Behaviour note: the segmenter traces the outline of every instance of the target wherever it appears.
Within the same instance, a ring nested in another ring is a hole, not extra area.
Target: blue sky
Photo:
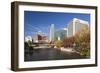
[[[33,36],[37,33],[35,32],[42,31],[40,32],[44,33],[49,36],[50,26],[52,24],[56,25],[55,26],[56,31],[66,27],[69,22],[74,18],[76,18],[84,20],[89,22],[90,24],[90,14],[86,14],[74,13],[67,13],[53,12],[46,12],[32,11],[24,11],[24,35],[27,36]]]

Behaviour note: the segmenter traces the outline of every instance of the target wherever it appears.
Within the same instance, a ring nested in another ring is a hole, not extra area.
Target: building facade
[[[51,24],[50,31],[50,41],[54,41],[55,39],[55,28],[54,24]]]
[[[85,27],[89,27],[89,23],[86,21],[75,18],[73,18],[69,23],[67,26],[68,31],[67,34],[68,37],[74,36],[77,31],[81,28],[85,26]]]
[[[56,40],[62,40],[66,37],[67,37],[68,34],[66,33],[68,32],[67,29],[68,28],[64,28],[58,31],[56,31]]]
[[[44,35],[36,34],[34,38],[34,42],[37,43],[46,43],[50,40],[48,40],[48,36]]]

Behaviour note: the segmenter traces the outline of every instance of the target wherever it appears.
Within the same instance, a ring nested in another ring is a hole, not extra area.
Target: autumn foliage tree
[[[56,40],[54,43],[57,48],[61,48],[62,46],[62,41],[60,40]]]
[[[76,30],[75,39],[75,43],[80,45],[84,47],[85,48],[86,47],[87,48],[88,47],[89,49],[90,37],[90,30],[88,26],[86,25],[84,26],[77,31]]]
[[[75,37],[74,35],[75,39],[75,43],[79,46],[78,48],[79,53],[80,51],[80,55],[85,56],[89,56],[90,52],[90,30],[88,26],[89,25],[85,25],[83,26],[77,31],[76,32]]]
[[[74,42],[74,36],[70,37],[65,37],[63,41],[63,47],[69,47],[73,46]]]

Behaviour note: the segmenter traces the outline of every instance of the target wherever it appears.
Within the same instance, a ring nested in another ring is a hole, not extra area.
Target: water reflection
[[[50,48],[46,48],[42,49],[44,48],[40,49],[34,49],[30,48],[29,50],[25,50],[24,55],[24,61],[35,61],[48,60],[56,60],[69,59],[81,59],[82,58],[79,54],[75,53],[70,53],[64,52],[58,49]]]

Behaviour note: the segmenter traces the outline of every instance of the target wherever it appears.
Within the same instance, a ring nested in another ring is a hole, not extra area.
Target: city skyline
[[[90,24],[91,26],[90,19],[90,15],[88,14],[70,13],[51,12],[39,12],[29,11],[25,11],[24,16],[24,46],[25,60],[23,61],[35,61],[50,60],[54,60],[71,59],[85,59],[90,58],[90,34],[91,36],[90,29]]]
[[[88,14],[72,13],[65,13],[51,12],[44,12],[30,11],[25,11],[24,14],[24,31],[25,29],[24,34],[25,38],[27,36],[31,36],[32,37],[37,33],[41,33],[48,36],[49,38],[50,34],[50,28],[51,24],[54,24],[55,26],[56,31],[61,30],[61,29],[66,27],[69,22],[74,18],[78,18],[89,22],[90,24],[90,15]]]

